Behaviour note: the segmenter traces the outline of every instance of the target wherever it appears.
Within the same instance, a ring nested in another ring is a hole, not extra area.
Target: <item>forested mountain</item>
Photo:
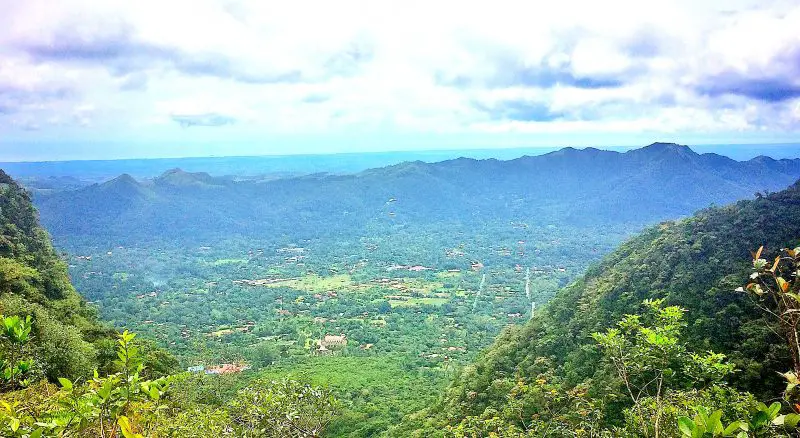
[[[581,385],[593,397],[601,397],[608,388],[612,373],[602,360],[602,353],[590,335],[613,327],[626,314],[639,314],[644,299],[664,299],[666,304],[686,308],[686,342],[696,351],[714,351],[726,354],[738,370],[730,380],[734,386],[770,400],[779,394],[785,382],[780,376],[790,365],[790,354],[765,313],[758,309],[748,295],[735,289],[747,282],[753,259],[749,251],[764,245],[769,262],[782,247],[794,248],[800,241],[800,182],[786,190],[724,207],[706,209],[687,219],[653,226],[624,244],[579,279],[560,291],[526,325],[509,327],[475,363],[464,368],[436,405],[416,415],[395,432],[398,436],[426,436],[439,434],[445,425],[474,424],[468,418],[488,418],[521,408],[511,404],[519,390],[517,382],[550,372],[552,380],[560,382],[552,394],[566,394]],[[541,398],[531,411],[542,415],[548,409]],[[719,157],[699,157],[696,162],[727,162]],[[606,398],[606,409],[612,410],[620,398]],[[756,168],[764,159],[744,164]]]
[[[111,336],[113,330],[103,327],[97,322],[95,309],[86,305],[70,283],[66,265],[56,253],[50,243],[48,234],[39,226],[37,215],[27,193],[0,169],[0,261],[0,314],[11,315],[31,315],[36,323],[33,330],[32,348],[42,360],[36,364],[36,370],[52,380],[60,376],[78,377],[88,375],[94,368],[102,365],[109,358],[102,355],[113,354],[114,342]]]
[[[151,238],[165,239],[206,238],[234,233],[242,235],[287,234],[303,239],[329,234],[348,235],[370,226],[378,228],[452,222],[468,224],[492,221],[521,221],[542,225],[564,221],[574,224],[595,225],[624,222],[644,224],[687,214],[711,204],[722,204],[751,196],[757,191],[782,189],[800,177],[800,159],[773,160],[763,156],[742,163],[716,154],[697,154],[684,145],[658,143],[623,153],[588,148],[581,150],[569,148],[539,156],[524,157],[508,161],[459,159],[430,164],[417,161],[364,171],[354,175],[314,175],[261,182],[229,180],[174,169],[152,180],[138,181],[128,175],[78,190],[37,197],[44,224],[57,237],[90,236],[122,243]]]

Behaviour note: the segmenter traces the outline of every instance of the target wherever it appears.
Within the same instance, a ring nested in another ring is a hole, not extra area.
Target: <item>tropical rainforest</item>
[[[461,159],[432,163],[419,161],[351,172],[226,177],[174,168],[152,178],[119,177],[91,184],[69,178],[29,179],[27,188],[0,172],[0,367],[0,433],[4,436],[204,437],[235,436],[587,436],[705,437],[794,436],[800,419],[798,327],[800,323],[800,221],[800,160],[757,158],[743,162],[673,144],[658,143],[628,152],[570,149],[505,161]]]

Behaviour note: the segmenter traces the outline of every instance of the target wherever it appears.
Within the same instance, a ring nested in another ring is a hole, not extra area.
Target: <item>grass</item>
[[[444,304],[448,302],[448,298],[427,297],[422,298],[410,298],[406,300],[389,300],[389,304],[393,307],[412,307],[422,305],[430,305],[439,306]]]
[[[351,287],[354,285],[350,276],[346,274],[340,274],[327,277],[322,277],[315,274],[310,274],[299,278],[286,280],[273,283],[265,286],[271,288],[285,287],[301,291],[313,293],[319,293],[331,290],[337,291],[343,289]]]

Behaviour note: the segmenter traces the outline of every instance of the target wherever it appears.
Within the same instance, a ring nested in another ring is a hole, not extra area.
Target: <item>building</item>
[[[315,341],[315,347],[313,350],[314,355],[330,355],[338,353],[341,350],[346,347],[347,343],[346,335],[342,334],[340,335],[326,335],[321,339]]]
[[[330,349],[333,348],[344,348],[347,344],[347,340],[345,334],[338,335],[340,336],[334,335],[325,335],[321,342],[322,345]]]

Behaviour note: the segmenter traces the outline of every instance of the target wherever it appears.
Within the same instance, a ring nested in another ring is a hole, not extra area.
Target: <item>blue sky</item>
[[[643,145],[657,140],[691,144],[785,142],[800,141],[800,5],[796,1],[682,0],[651,2],[621,0],[537,2],[501,0],[489,2],[421,1],[387,2],[382,0],[267,2],[220,0],[125,1],[119,0],[0,0],[0,139],[0,161],[271,154],[498,147]]]

